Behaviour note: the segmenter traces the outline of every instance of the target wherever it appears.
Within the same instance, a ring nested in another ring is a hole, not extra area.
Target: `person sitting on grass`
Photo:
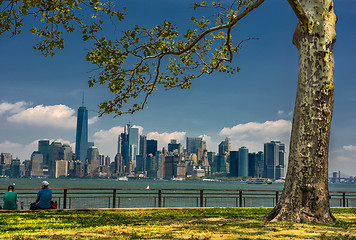
[[[31,210],[40,209],[50,209],[51,207],[52,194],[52,190],[47,187],[49,187],[49,183],[47,181],[43,181],[41,186],[41,190],[38,192],[36,201],[34,202],[36,203],[32,203],[30,207]]]
[[[4,201],[4,204],[3,209],[6,210],[17,210],[17,194],[14,190],[14,186],[12,185],[11,184],[8,188],[8,192],[5,193],[3,197]]]

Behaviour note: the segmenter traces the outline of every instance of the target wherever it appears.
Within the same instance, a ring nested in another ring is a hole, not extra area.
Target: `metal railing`
[[[222,189],[124,189],[102,188],[53,188],[53,200],[57,202],[59,209],[107,208],[143,208],[148,207],[152,208],[171,207],[270,207],[274,207],[278,200],[282,191],[270,190],[244,190]],[[356,207],[356,192],[335,192],[330,192],[330,205],[333,207]],[[23,209],[28,209],[31,202],[35,201],[37,195],[38,189],[30,188],[17,188],[19,210],[23,205]],[[3,195],[8,189],[0,189],[0,205],[2,205]]]

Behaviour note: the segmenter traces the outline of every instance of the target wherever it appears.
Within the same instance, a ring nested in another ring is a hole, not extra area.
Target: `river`
[[[47,180],[50,184],[50,188],[86,188],[125,189],[167,189],[215,189],[220,190],[224,189],[235,190],[261,190],[282,191],[284,184],[282,183],[264,184],[249,184],[237,181],[212,181],[190,180],[177,181],[171,180],[136,179],[130,179],[127,181],[119,181],[115,179],[49,179],[5,178],[0,178],[0,192],[4,193],[9,185],[15,185],[15,189],[28,188],[35,188],[39,189],[43,180]],[[356,192],[356,185],[356,184],[329,184],[329,188],[331,192],[335,191],[340,192]],[[265,206],[271,206],[275,203],[270,200],[268,202],[264,202],[260,199],[246,198],[244,201],[244,206],[250,206],[254,207]],[[165,204],[167,206],[177,207],[196,206],[197,202],[188,203],[180,201],[171,196],[171,199],[167,198]],[[134,204],[134,198],[126,198],[131,201],[125,203],[123,197],[122,199],[120,207],[147,207],[142,202],[147,200],[139,199]],[[213,204],[209,198],[210,206],[235,206],[235,200],[224,203],[218,199]],[[89,197],[86,201],[88,202],[87,208],[96,207],[109,207],[111,199],[102,200],[107,202],[101,206],[97,206],[98,202],[97,198],[91,201],[96,201],[91,205],[89,205]],[[80,204],[82,204],[83,199],[79,200],[72,196],[71,201],[71,208],[80,208]],[[355,193],[353,198],[348,200],[348,205],[356,207],[356,193]],[[330,202],[332,206],[340,206],[340,200],[334,199],[336,200]],[[28,205],[28,201],[32,201],[32,199],[25,200],[26,207]],[[147,206],[156,205],[156,202]],[[75,203],[76,199],[79,203]],[[170,206],[169,200],[172,202]]]

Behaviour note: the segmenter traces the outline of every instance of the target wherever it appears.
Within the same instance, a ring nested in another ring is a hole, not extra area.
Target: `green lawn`
[[[151,209],[119,210],[90,210],[86,211],[66,210],[30,212],[26,211],[1,212],[0,225],[0,239],[7,239],[356,239],[356,208],[335,208],[331,210],[339,221],[333,225],[325,225],[282,222],[267,222],[256,219],[271,210],[264,208],[204,208],[202,209]]]

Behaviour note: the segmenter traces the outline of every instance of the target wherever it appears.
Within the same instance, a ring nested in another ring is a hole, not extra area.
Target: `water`
[[[142,179],[131,179],[128,181],[118,181],[114,179],[46,179],[50,184],[50,188],[54,189],[59,188],[81,188],[114,189],[140,189],[127,194],[118,190],[116,202],[116,207],[158,207],[157,193],[156,189],[197,189],[197,191],[190,191],[186,196],[184,192],[172,191],[162,191],[169,194],[162,196],[163,201],[162,205],[168,207],[195,207],[200,205],[199,189],[204,189],[204,206],[211,207],[232,207],[239,206],[238,191],[229,194],[234,196],[216,195],[208,197],[208,189],[212,189],[220,190],[224,189],[235,190],[262,190],[281,191],[283,188],[283,183],[264,184],[248,184],[237,181],[223,181],[219,182],[215,181],[204,181],[192,180],[182,181]],[[35,200],[37,191],[40,189],[41,183],[44,179],[30,179],[20,178],[18,179],[0,179],[0,193],[4,193],[9,185],[14,184],[19,194],[19,202],[23,201],[26,209],[29,204]],[[99,194],[99,192],[92,191],[86,195],[80,194],[68,196],[67,206],[71,208],[83,208],[112,207],[113,196],[111,190],[106,194]],[[244,192],[242,207],[258,207],[260,206],[271,207],[275,205],[275,193],[272,192],[268,197],[264,195],[259,196],[253,195],[246,195],[249,193]],[[330,191],[347,192],[356,192],[356,184],[329,184]],[[61,193],[54,198],[63,206],[63,190],[53,190],[58,193]],[[340,197],[331,199],[331,206],[340,206]],[[354,197],[347,202],[349,206],[356,206],[356,193]],[[27,190],[27,195],[21,194],[21,188],[35,188],[31,191]],[[2,198],[0,199],[0,205],[2,205]],[[148,187],[151,191],[145,191]]]

